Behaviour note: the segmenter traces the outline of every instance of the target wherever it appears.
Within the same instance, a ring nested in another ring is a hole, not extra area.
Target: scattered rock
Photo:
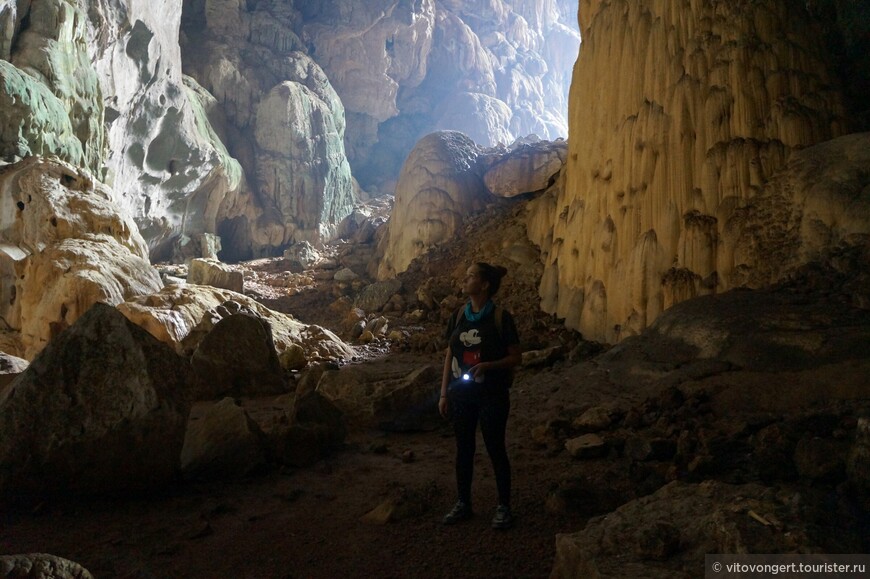
[[[345,268],[339,270],[334,274],[333,279],[338,282],[351,282],[355,280],[359,279],[359,275],[349,268],[345,267]]]
[[[848,443],[827,438],[805,435],[797,443],[794,453],[794,462],[800,476],[813,480],[829,482],[840,482],[846,478],[846,457],[849,451]]]
[[[28,367],[29,363],[24,359],[0,351],[0,392],[1,394],[5,386],[9,384]]]
[[[572,422],[572,428],[581,433],[592,433],[607,429],[610,425],[612,421],[610,409],[602,406],[595,406],[586,411]]]
[[[307,241],[302,241],[292,245],[286,249],[283,254],[284,259],[286,259],[292,264],[297,264],[304,268],[309,268],[318,260],[319,256],[314,247]]]
[[[676,453],[677,447],[676,442],[668,439],[658,438],[649,438],[637,436],[632,436],[627,439],[625,443],[624,450],[625,455],[636,461],[664,461],[672,459]]]
[[[605,441],[595,434],[587,434],[582,436],[568,440],[565,444],[566,449],[572,457],[582,459],[599,457],[606,454],[607,448]]]
[[[394,522],[417,517],[429,511],[433,505],[434,501],[441,495],[441,490],[433,481],[417,487],[397,487],[390,491],[390,496],[367,514],[361,517],[361,521],[368,524],[383,525]]]
[[[392,279],[384,281],[378,282],[365,287],[360,293],[355,302],[356,306],[368,312],[375,312],[380,311],[393,295],[400,290],[402,286],[402,281],[395,279]]]
[[[243,273],[232,268],[216,260],[198,258],[190,261],[187,282],[191,284],[204,285],[225,289],[239,293],[243,293],[244,285],[244,278]]]
[[[286,371],[300,370],[306,366],[308,362],[306,357],[304,348],[298,344],[290,344],[286,349],[279,354],[279,362],[282,368]]]
[[[0,577],[15,579],[93,579],[93,575],[79,564],[57,556],[41,553],[24,554],[0,556]]]
[[[541,350],[530,350],[522,353],[522,366],[527,367],[534,367],[539,366],[552,365],[561,354],[563,349],[559,346],[554,346]]]

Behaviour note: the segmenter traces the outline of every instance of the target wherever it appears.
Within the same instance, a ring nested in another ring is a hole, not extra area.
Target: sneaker
[[[469,504],[462,501],[458,501],[449,512],[443,517],[442,522],[445,525],[451,525],[471,518],[473,514],[471,507]]]
[[[500,504],[497,508],[494,516],[492,520],[492,528],[497,529],[507,529],[513,526],[514,522],[514,517],[509,506]]]

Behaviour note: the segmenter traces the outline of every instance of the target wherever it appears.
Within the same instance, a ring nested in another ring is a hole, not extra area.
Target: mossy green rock
[[[46,86],[6,61],[0,59],[0,82],[2,86],[0,93],[0,154],[6,160],[33,155],[47,156],[54,155],[74,165],[81,165],[84,157],[81,144],[76,138],[65,106]]]

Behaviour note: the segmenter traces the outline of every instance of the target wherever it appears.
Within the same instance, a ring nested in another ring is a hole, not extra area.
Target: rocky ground
[[[477,517],[453,528],[438,522],[454,500],[450,425],[431,415],[420,431],[400,432],[354,427],[341,447],[311,467],[268,468],[234,481],[187,482],[154,497],[80,502],[48,501],[31,508],[4,512],[0,521],[0,553],[48,552],[80,563],[97,577],[518,577],[587,576],[596,568],[603,577],[696,577],[702,574],[704,552],[870,552],[870,383],[870,315],[867,308],[867,252],[847,249],[772,291],[740,291],[696,300],[674,307],[643,335],[610,348],[585,341],[536,309],[537,260],[520,255],[522,201],[497,205],[469,219],[463,241],[435,249],[413,265],[381,311],[359,313],[352,302],[366,284],[365,245],[335,245],[325,267],[307,270],[280,259],[245,263],[246,291],[269,307],[324,326],[349,339],[358,325],[382,317],[388,322],[383,335],[356,339],[359,356],[353,364],[384,375],[409,372],[426,364],[441,365],[442,325],[460,299],[454,280],[470,261],[502,261],[507,250],[516,257],[499,301],[516,315],[527,357],[513,387],[508,439],[514,473],[516,528],[498,533],[488,526],[495,499],[494,479],[480,443],[474,491]],[[267,416],[276,398],[243,401],[253,417]],[[361,278],[337,282],[334,273],[346,266]]]

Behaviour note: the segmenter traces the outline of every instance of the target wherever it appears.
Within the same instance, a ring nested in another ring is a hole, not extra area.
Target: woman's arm
[[[511,368],[522,363],[522,350],[518,344],[514,344],[507,346],[507,355],[499,360],[484,362],[479,363],[470,369],[469,373],[475,378],[489,370]]]
[[[448,405],[447,392],[451,367],[452,355],[451,350],[448,346],[446,350],[442,374],[442,379],[440,391],[440,396],[438,406],[439,412],[443,417],[447,418]]]

